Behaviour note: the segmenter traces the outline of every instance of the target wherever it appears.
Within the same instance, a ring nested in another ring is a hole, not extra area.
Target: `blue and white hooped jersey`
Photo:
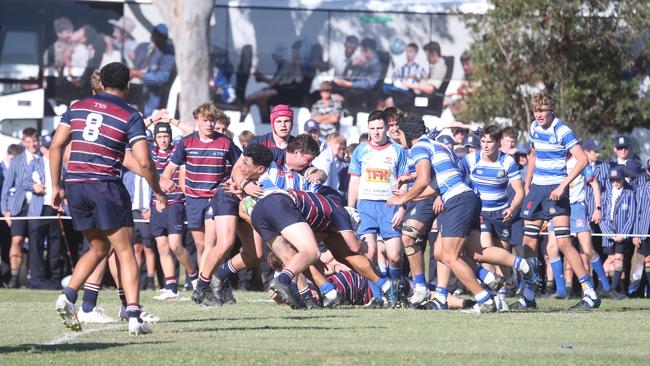
[[[510,182],[514,180],[521,180],[521,175],[519,171],[518,166],[514,159],[509,155],[499,151],[497,160],[493,162],[486,161],[482,159],[483,152],[479,151],[467,155],[461,160],[460,167],[462,173],[469,177],[472,186],[479,194],[482,204],[482,211],[494,211],[503,209],[509,206],[507,188]]]
[[[535,121],[531,124],[529,142],[536,152],[535,168],[533,174],[532,183],[538,185],[551,185],[560,184],[567,175],[566,164],[567,155],[572,148],[578,145],[578,141],[573,131],[562,121],[556,117],[548,128],[544,129]]]
[[[472,190],[465,182],[463,177],[458,167],[458,160],[455,154],[442,144],[432,140],[424,135],[412,146],[410,153],[415,166],[419,162],[426,159],[432,162],[432,170],[431,179],[435,179],[438,186],[438,190],[444,202],[461,193]]]
[[[263,173],[259,179],[259,184],[264,190],[264,196],[271,193],[276,190],[280,189],[287,190],[289,189],[301,191],[309,191],[310,186],[306,179],[300,174],[292,171],[285,166],[278,164],[274,161],[267,170]]]
[[[408,174],[407,154],[405,150],[400,146],[394,143],[389,143],[379,147],[373,146],[368,143],[363,143],[354,150],[349,168],[347,174],[360,176],[360,182],[358,192],[358,199],[385,201],[393,195],[393,190],[397,188],[397,177]]]

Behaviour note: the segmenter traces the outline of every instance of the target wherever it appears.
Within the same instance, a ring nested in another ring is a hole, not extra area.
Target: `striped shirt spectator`
[[[151,151],[151,158],[154,163],[156,170],[159,175],[162,175],[163,172],[168,163],[170,158],[175,151],[177,146],[173,146],[169,149],[163,150],[156,146],[153,146],[150,151]],[[180,187],[179,177],[181,172],[178,169],[174,171],[173,180],[177,186],[176,190],[172,193],[168,193],[167,196],[168,200],[167,205],[184,202],[184,195]],[[152,195],[152,200],[155,200],[155,196]]]

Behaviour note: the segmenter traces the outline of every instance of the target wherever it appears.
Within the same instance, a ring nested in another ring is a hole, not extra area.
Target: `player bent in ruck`
[[[532,97],[532,107],[535,118],[530,127],[530,138],[531,152],[529,156],[525,188],[526,192],[521,215],[525,219],[524,240],[525,249],[531,261],[536,263],[538,240],[542,224],[547,220],[553,223],[557,246],[570,264],[581,284],[584,295],[582,299],[574,308],[593,309],[599,307],[600,299],[594,290],[592,281],[583,264],[579,252],[573,247],[570,237],[569,215],[571,211],[568,188],[571,182],[580,175],[587,164],[587,158],[571,129],[553,113],[554,98],[546,92],[542,92]],[[533,284],[525,279],[523,296],[519,301],[511,305],[510,309],[528,309],[536,307],[535,295]],[[566,160],[568,152],[577,160],[571,172],[567,175]]]
[[[426,128],[421,118],[414,116],[400,120],[400,127],[411,150],[411,156],[416,167],[417,179],[422,179],[423,183],[417,183],[403,196],[392,196],[387,204],[402,205],[421,195],[431,194],[430,180],[435,178],[439,192],[445,205],[444,210],[438,219],[441,230],[442,242],[442,259],[455,275],[475,297],[477,302],[473,310],[480,313],[497,311],[491,295],[477,282],[471,259],[478,262],[512,267],[524,273],[531,272],[527,262],[498,247],[482,248],[480,242],[479,221],[481,206],[480,200],[464,181],[458,167],[455,155],[443,145],[426,137]]]
[[[80,259],[69,283],[57,300],[56,307],[67,328],[79,331],[81,327],[76,315],[77,292],[101,260],[105,258],[112,246],[118,262],[119,273],[125,292],[129,322],[129,334],[142,334],[152,332],[140,317],[138,274],[134,251],[130,242],[133,224],[128,192],[120,180],[122,166],[126,145],[130,144],[133,155],[140,165],[140,172],[156,194],[156,207],[160,212],[166,206],[166,197],[160,188],[147,148],[144,124],[141,115],[122,100],[128,92],[129,70],[124,64],[112,63],[101,68],[100,75],[105,92],[77,102],[64,114],[54,136],[50,153],[50,160],[53,195],[53,207],[60,208],[64,197],[61,181],[63,150],[67,143],[71,142],[71,152],[65,179],[66,194],[75,230],[81,231],[92,249]]]

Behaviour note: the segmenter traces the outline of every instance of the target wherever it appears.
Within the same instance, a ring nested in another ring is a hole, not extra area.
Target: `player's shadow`
[[[6,354],[20,352],[26,352],[29,354],[50,353],[54,352],[69,351],[80,352],[102,350],[133,345],[133,343],[108,343],[86,342],[80,343],[69,343],[52,345],[34,344],[24,344],[12,346],[0,346],[0,354]],[[138,345],[143,344],[153,344],[170,343],[168,342],[139,342]]]

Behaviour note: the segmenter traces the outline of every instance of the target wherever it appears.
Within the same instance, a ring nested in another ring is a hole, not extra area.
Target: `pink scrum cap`
[[[275,106],[272,110],[270,114],[270,120],[271,124],[273,124],[276,118],[279,117],[289,117],[292,121],[293,123],[293,113],[292,109],[288,106],[286,105],[280,104]]]

